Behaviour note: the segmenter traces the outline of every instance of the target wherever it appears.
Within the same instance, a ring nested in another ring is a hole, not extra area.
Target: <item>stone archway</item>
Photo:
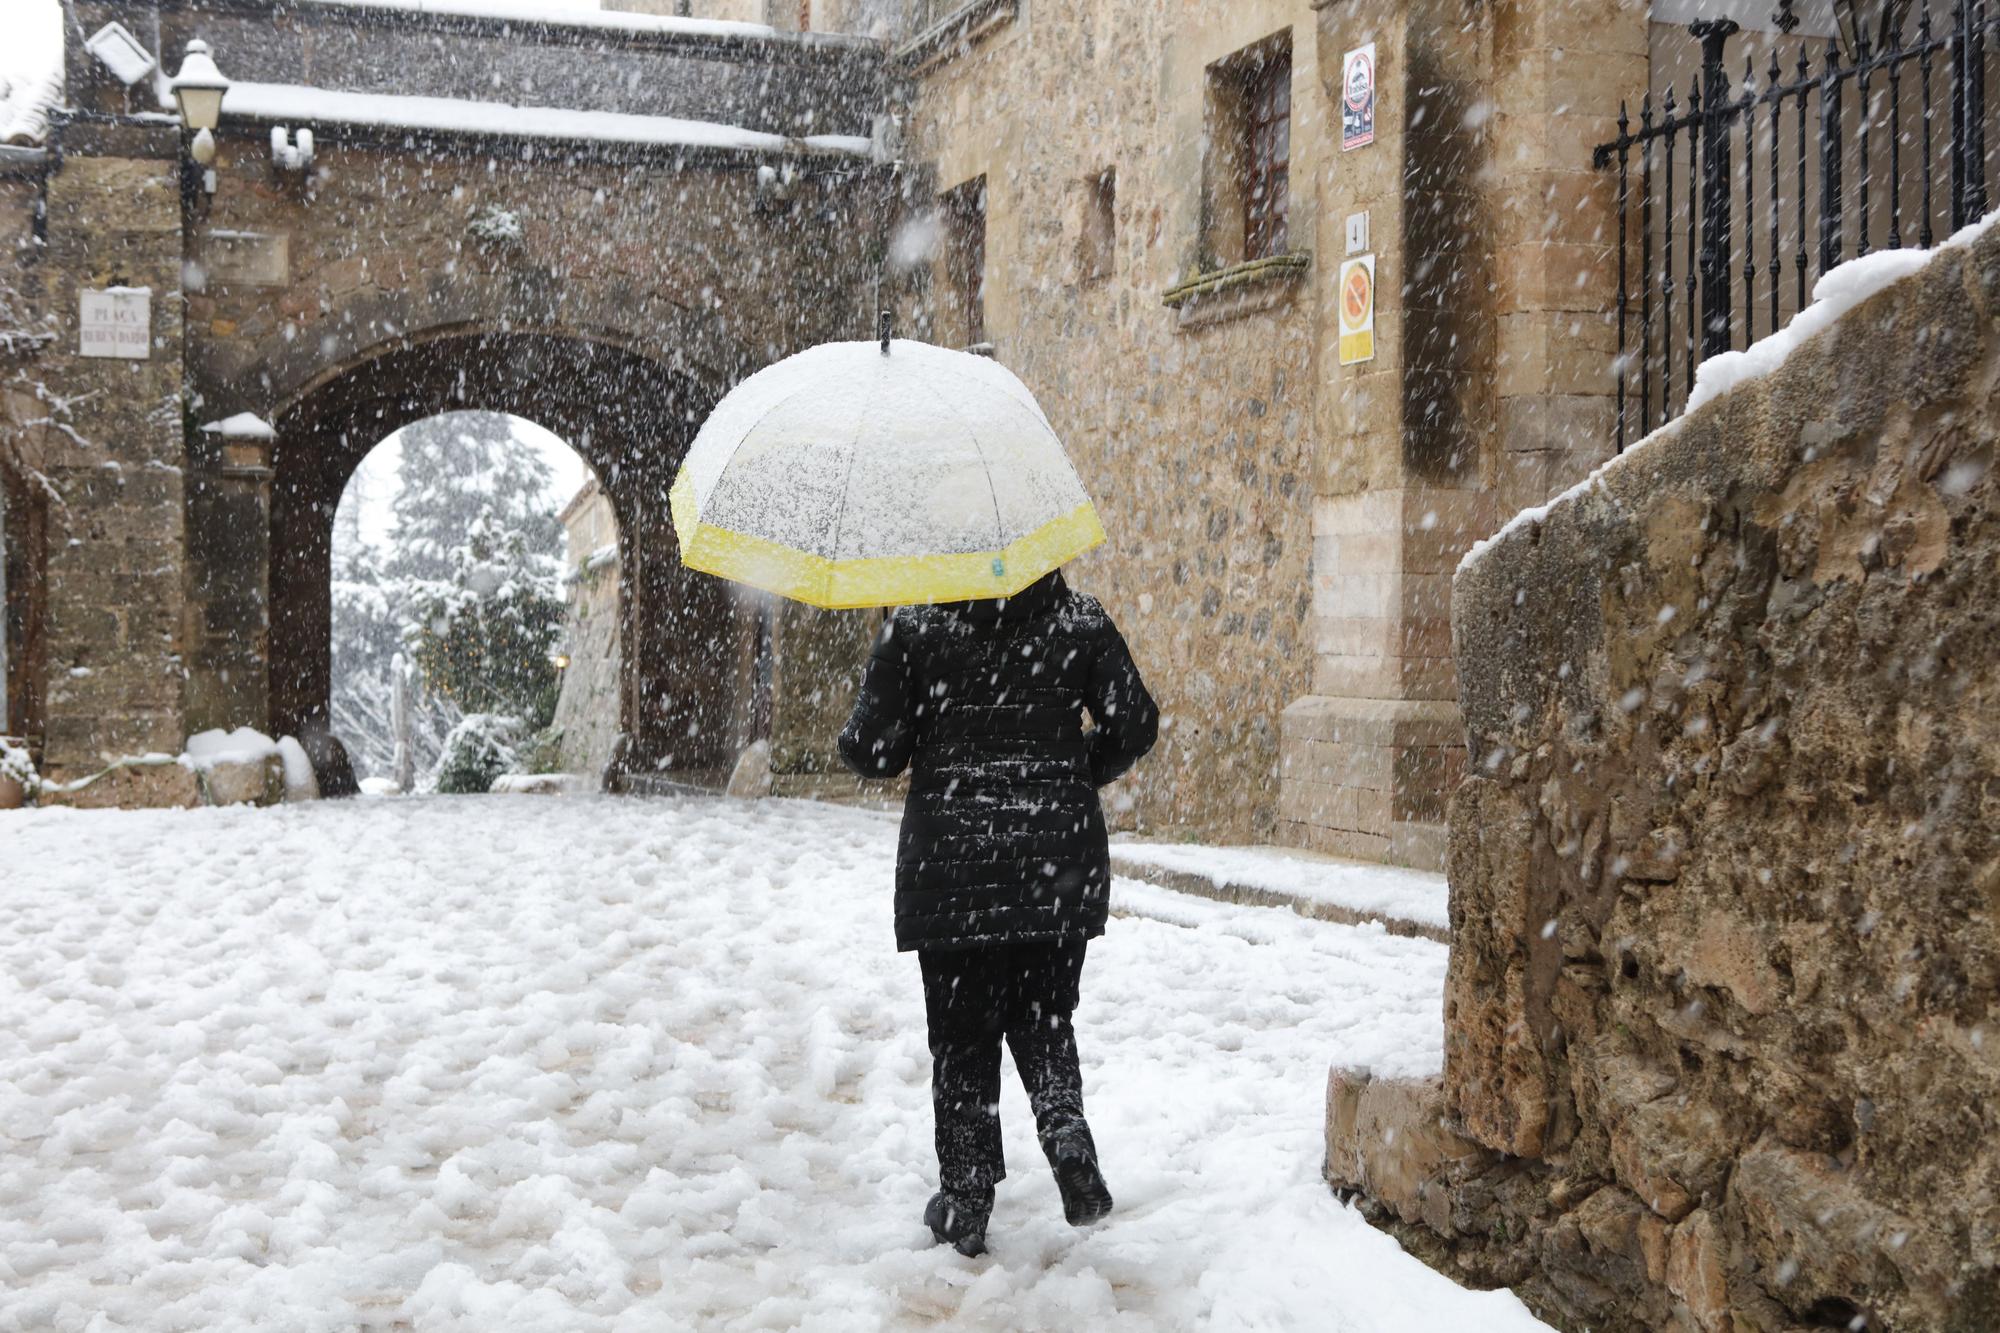
[[[502,411],[535,422],[567,441],[595,471],[611,501],[619,529],[621,626],[620,740],[607,781],[624,787],[634,775],[658,773],[710,781],[734,759],[750,697],[747,674],[754,646],[751,624],[721,582],[682,566],[668,513],[667,496],[687,443],[721,391],[718,385],[607,343],[564,334],[521,332],[455,332],[395,345],[327,376],[278,414],[271,458],[269,586],[269,716],[277,732],[302,734],[327,725],[331,677],[331,533],[341,492],[363,457],[391,431],[444,411]]]

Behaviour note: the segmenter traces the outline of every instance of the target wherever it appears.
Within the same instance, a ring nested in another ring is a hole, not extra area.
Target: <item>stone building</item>
[[[908,35],[898,51],[912,81],[906,140],[925,182],[904,187],[908,203],[934,207],[911,310],[935,342],[984,342],[1037,391],[1095,490],[1113,541],[1077,570],[1124,626],[1167,707],[1160,754],[1132,777],[1130,822],[1421,865],[1440,864],[1445,801],[1464,765],[1449,642],[1449,574],[1463,549],[1507,514],[1560,489],[1610,453],[1613,431],[1606,299],[1612,203],[1588,147],[1613,132],[1618,98],[1646,83],[1646,11],[1610,0],[1494,9],[1285,0],[1209,5],[1000,0],[957,7],[959,27]],[[1342,264],[1350,255],[1373,257],[1373,357],[1342,362],[1338,316]],[[1372,77],[1372,134],[1343,124],[1345,70],[1365,59]]]
[[[566,534],[569,605],[561,647],[562,677],[553,724],[559,735],[563,771],[588,777],[601,776],[615,752],[619,713],[618,690],[622,652],[620,624],[618,537],[615,512],[598,479],[590,477],[558,514]]]

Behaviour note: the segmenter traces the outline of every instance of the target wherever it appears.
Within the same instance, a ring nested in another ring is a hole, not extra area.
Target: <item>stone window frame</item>
[[[1018,17],[1022,0],[960,0],[954,5],[953,0],[914,0],[913,9],[928,19],[894,50],[895,61],[911,73],[920,72],[948,60],[965,51],[997,29]]]
[[[1289,232],[1269,225],[1274,212],[1289,221],[1290,113],[1295,69],[1291,28],[1287,26],[1206,66],[1204,82],[1204,150],[1202,168],[1199,252],[1202,271],[1212,272],[1288,254]],[[1271,206],[1274,183],[1282,175],[1283,201]],[[1276,160],[1282,126],[1283,164]]]
[[[1311,251],[1289,249],[1290,120],[1296,75],[1292,30],[1289,25],[1209,64],[1204,83],[1204,147],[1199,218],[1198,272],[1164,292],[1162,304],[1176,311],[1178,327],[1189,330],[1291,304],[1311,267]],[[1280,176],[1284,191],[1278,213],[1280,224],[1269,228],[1251,253],[1253,232],[1271,213],[1258,207],[1256,183],[1261,169],[1265,179]]]
[[[1079,198],[1075,253],[1078,284],[1087,285],[1109,280],[1116,272],[1116,232],[1117,167],[1113,164],[1081,178],[1076,182]]]

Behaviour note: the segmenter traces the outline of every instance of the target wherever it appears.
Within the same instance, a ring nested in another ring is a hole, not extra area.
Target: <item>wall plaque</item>
[[[203,242],[203,264],[208,282],[221,285],[282,286],[289,282],[288,234],[224,230],[215,230],[205,234]]]
[[[151,288],[114,287],[102,290],[80,291],[80,354],[85,357],[136,359],[149,359],[151,347],[150,316]]]

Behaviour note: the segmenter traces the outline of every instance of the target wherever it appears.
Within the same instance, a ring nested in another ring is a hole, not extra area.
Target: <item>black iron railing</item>
[[[1984,214],[1987,206],[1986,65],[2000,46],[1985,0],[1919,0],[1914,20],[1904,5],[1873,35],[1861,30],[1847,52],[1832,38],[1815,54],[1806,39],[1783,65],[1775,39],[1761,74],[1744,58],[1742,83],[1732,90],[1725,47],[1739,26],[1730,20],[1696,22],[1689,29],[1700,45],[1700,68],[1680,103],[1671,87],[1642,101],[1636,128],[1621,105],[1618,138],[1595,149],[1596,168],[1617,170],[1617,427],[1619,449],[1681,411],[1701,360],[1775,331],[1807,304],[1813,279],[1847,259],[1879,248],[1924,247]]]

